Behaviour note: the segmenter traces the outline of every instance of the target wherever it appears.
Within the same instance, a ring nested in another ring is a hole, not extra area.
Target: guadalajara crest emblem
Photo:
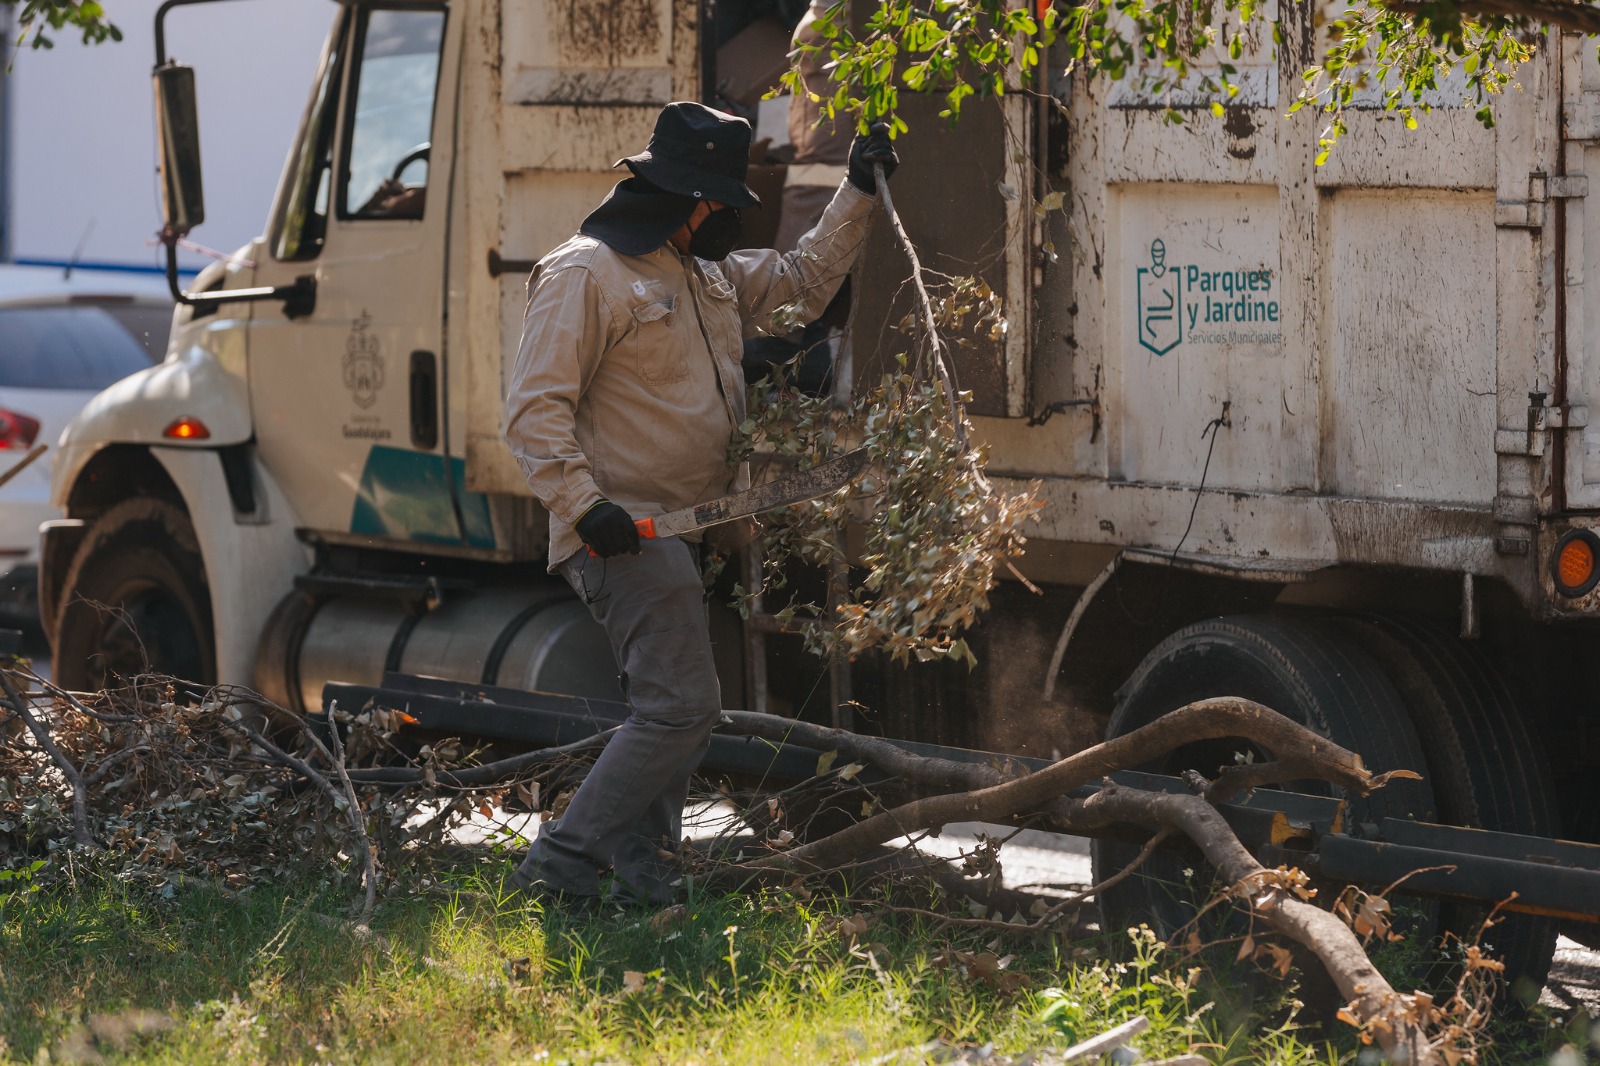
[[[378,391],[384,383],[384,363],[380,354],[378,338],[370,333],[371,315],[364,309],[362,315],[354,321],[352,331],[347,340],[345,353],[342,360],[343,381],[357,406],[363,409],[369,408],[375,403]]]

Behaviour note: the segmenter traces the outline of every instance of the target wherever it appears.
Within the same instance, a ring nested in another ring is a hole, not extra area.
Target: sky
[[[152,239],[161,223],[150,72],[154,62],[153,16],[160,0],[107,0],[108,15],[124,33],[124,41],[86,47],[70,34],[57,34],[53,50],[16,49],[7,82],[5,157],[10,208],[5,219],[11,259],[108,265],[149,269],[162,261]],[[192,241],[226,252],[239,248],[263,230],[283,164],[296,131],[337,5],[331,0],[242,0],[174,9],[167,18],[168,56],[196,68],[207,220],[191,234]],[[184,252],[182,265],[193,270],[209,261],[203,254]]]

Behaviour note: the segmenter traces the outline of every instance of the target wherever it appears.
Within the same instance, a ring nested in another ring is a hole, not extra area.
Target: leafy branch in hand
[[[975,657],[961,635],[987,606],[997,569],[1023,553],[1023,526],[1042,506],[1033,492],[999,492],[984,474],[986,450],[973,446],[964,404],[944,355],[941,331],[977,329],[997,341],[1007,329],[1000,300],[984,283],[968,277],[947,280],[936,299],[928,296],[922,270],[901,230],[922,300],[898,328],[912,341],[912,351],[896,356],[897,369],[861,399],[849,404],[779,392],[755,398],[732,457],[740,462],[756,452],[791,460],[802,467],[821,462],[845,443],[868,451],[869,474],[829,497],[772,514],[759,535],[766,590],[785,587],[790,561],[820,566],[846,561],[845,534],[853,519],[864,528],[858,562],[866,571],[829,618],[817,603],[793,603],[778,613],[779,622],[793,625],[798,614],[814,623],[801,627],[810,648],[820,653],[852,656],[871,649],[886,650],[896,662],[954,657],[975,665]]]

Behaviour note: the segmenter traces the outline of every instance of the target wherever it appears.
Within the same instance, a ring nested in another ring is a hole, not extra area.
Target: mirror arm
[[[170,9],[174,7],[205,3],[217,2],[217,0],[165,0],[158,9],[154,19],[155,46],[156,52],[156,63],[158,67],[164,65],[167,61],[165,37],[165,19]]]
[[[286,316],[293,319],[310,315],[316,306],[316,281],[313,275],[299,275],[291,285],[271,287],[258,287],[191,294],[183,290],[179,281],[176,243],[182,234],[169,231],[162,233],[161,238],[167,249],[167,278],[172,295],[176,302],[197,308],[213,308],[224,303],[281,300]],[[155,14],[154,28],[157,71],[167,65],[165,26],[166,16],[172,8],[214,2],[218,0],[164,0]]]
[[[186,292],[179,283],[176,241],[167,241],[167,278],[170,290],[175,301],[192,307],[210,309],[225,303],[242,302],[283,301],[285,315],[291,319],[308,316],[315,310],[317,283],[313,275],[301,275],[290,285],[257,287],[197,293]]]

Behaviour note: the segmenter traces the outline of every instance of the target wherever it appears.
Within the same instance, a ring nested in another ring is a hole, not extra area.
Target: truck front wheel
[[[201,684],[215,683],[215,665],[211,603],[198,544],[189,518],[179,507],[162,500],[143,498],[120,502],[96,519],[68,571],[57,616],[53,663],[55,682],[73,690],[92,691],[142,673],[162,674]]]

